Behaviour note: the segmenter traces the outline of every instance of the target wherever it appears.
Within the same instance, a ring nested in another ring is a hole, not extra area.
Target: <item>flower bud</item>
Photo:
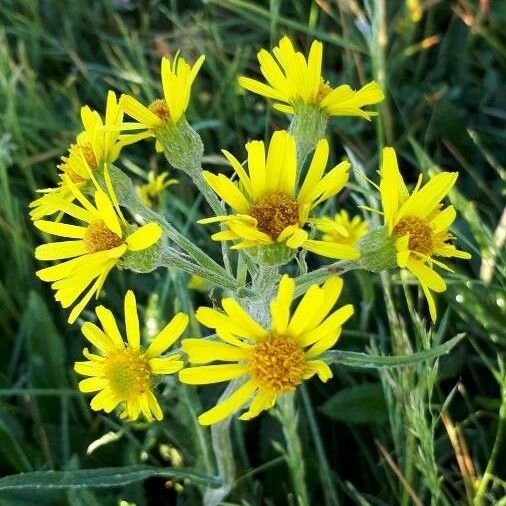
[[[183,171],[187,173],[191,176],[195,176],[194,171],[200,171],[201,163],[204,149],[202,141],[199,135],[190,125],[187,120],[183,117],[177,123],[167,122],[155,131],[158,142],[162,145],[164,153],[169,163],[175,168]]]
[[[290,124],[289,131],[296,139],[297,147],[298,159],[302,162],[306,157],[314,148],[319,140],[325,137],[327,122],[327,116],[322,109],[312,104],[307,104],[301,103],[294,107],[295,113]],[[302,167],[302,163],[299,163],[299,171]]]
[[[394,268],[397,264],[396,259],[396,255],[395,240],[389,236],[388,231],[386,227],[381,227],[370,232],[363,236],[358,245],[361,255],[360,261],[362,268],[373,272],[377,272]]]
[[[286,264],[295,256],[296,250],[288,248],[284,243],[273,243],[271,244],[252,247],[244,250],[252,260],[259,264],[272,267]]]

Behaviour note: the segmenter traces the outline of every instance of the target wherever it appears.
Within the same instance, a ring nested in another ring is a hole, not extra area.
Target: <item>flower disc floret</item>
[[[282,231],[288,226],[293,225],[297,225],[299,218],[299,204],[293,197],[288,194],[280,192],[274,192],[266,195],[257,200],[251,207],[248,214],[257,220],[257,229],[265,233],[274,241],[278,238]]]
[[[254,347],[249,360],[249,371],[253,379],[259,384],[260,388],[279,394],[292,391],[296,386],[302,383],[306,372],[306,368],[304,352],[300,345],[295,342],[291,337],[287,336],[274,334],[268,336]]]
[[[167,102],[163,99],[155,99],[149,106],[149,110],[159,117],[162,121],[167,122],[165,121],[170,121],[171,117],[170,111],[168,107]]]
[[[113,249],[123,244],[122,238],[109,229],[102,220],[98,220],[89,224],[84,234],[83,238],[87,252],[92,253]]]
[[[409,236],[408,243],[409,250],[424,255],[430,255],[433,251],[432,228],[426,220],[415,216],[411,216],[401,219],[394,228],[393,232],[397,237]]]
[[[125,348],[126,349],[120,350],[105,363],[104,372],[104,376],[108,381],[112,391],[119,397],[126,398],[139,396],[145,393],[149,389],[151,372],[147,361],[141,352]]]

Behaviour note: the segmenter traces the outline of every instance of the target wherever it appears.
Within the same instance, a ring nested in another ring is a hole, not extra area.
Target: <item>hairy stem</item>
[[[282,426],[283,433],[286,441],[286,457],[293,484],[298,506],[309,506],[309,502],[305,479],[304,459],[301,442],[298,433],[298,415],[295,408],[294,394],[290,393],[280,397],[278,401],[278,407],[275,412]]]
[[[474,506],[481,506],[485,504],[484,497],[489,482],[493,475],[494,470],[497,458],[503,446],[503,441],[506,430],[506,377],[504,377],[501,385],[502,401],[499,413],[498,427],[491,455],[488,462],[484,473],[480,482],[473,502]]]
[[[204,493],[203,502],[204,506],[217,506],[224,500],[231,490],[233,486],[235,478],[235,463],[233,453],[230,430],[232,415],[223,420],[215,424],[211,428],[211,434],[212,446],[217,465],[218,473],[221,485],[217,488],[207,488]],[[218,404],[228,398],[238,385],[238,381],[231,381],[218,401]]]

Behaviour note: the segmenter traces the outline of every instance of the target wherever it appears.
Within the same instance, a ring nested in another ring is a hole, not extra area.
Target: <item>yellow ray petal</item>
[[[287,275],[283,275],[279,284],[277,297],[270,304],[272,330],[280,334],[286,332],[288,326],[290,315],[290,307],[294,296],[295,284],[294,280]]]
[[[255,384],[250,380],[245,383],[232,393],[226,400],[199,416],[198,420],[201,425],[209,425],[220,421],[226,418],[232,414],[243,405],[247,402],[256,389]]]
[[[103,306],[98,306],[95,311],[104,331],[108,336],[114,344],[114,345],[120,349],[124,348],[124,342],[122,337],[120,333],[114,317],[111,311]]]
[[[406,266],[420,281],[427,285],[428,288],[436,292],[442,292],[446,290],[446,284],[443,278],[432,269],[420,261],[410,257],[407,262]]]
[[[360,253],[354,246],[327,241],[311,240],[306,240],[302,245],[303,248],[307,250],[325,257],[337,259],[351,260],[355,260],[360,257]]]
[[[150,247],[159,241],[162,234],[162,228],[158,223],[152,222],[142,226],[127,237],[126,242],[127,246],[130,251],[139,251]]]
[[[326,139],[321,139],[317,144],[315,151],[304,182],[298,194],[297,200],[300,202],[305,202],[309,203],[313,200],[311,196],[316,186],[321,179],[327,163],[329,152],[329,145]]]
[[[179,312],[172,319],[153,340],[149,346],[144,356],[149,359],[159,356],[166,350],[182,335],[188,324],[189,318],[187,314]]]
[[[261,338],[267,335],[267,331],[246,312],[237,301],[231,298],[224,298],[222,301],[222,306],[229,317],[237,327],[244,329],[243,333],[252,338],[257,339]]]
[[[137,351],[140,349],[140,333],[138,316],[135,296],[132,290],[128,290],[124,302],[124,314],[127,337],[129,346],[132,350]]]
[[[234,183],[222,174],[216,175],[207,171],[203,171],[203,177],[216,194],[225,202],[237,212],[247,214],[250,208],[250,204]]]
[[[153,358],[149,360],[149,365],[152,373],[157,375],[161,375],[172,374],[182,369],[184,362],[175,358],[177,356],[173,356],[169,358]]]
[[[184,339],[182,342],[182,348],[188,355],[189,362],[193,364],[206,364],[218,360],[228,362],[238,362],[247,358],[250,352],[249,348],[240,348],[229,344],[216,341],[212,341],[201,339]]]
[[[76,257],[87,253],[87,250],[84,241],[80,240],[75,240],[71,241],[62,241],[40,245],[35,249],[35,258],[39,260],[59,260]]]
[[[234,364],[221,364],[217,365],[213,365],[197,366],[184,369],[179,372],[179,378],[182,383],[199,385],[204,384],[212,384],[231,380],[243,375],[247,372],[248,367],[244,365]]]
[[[37,220],[33,222],[36,227],[43,232],[62,237],[76,239],[81,239],[85,236],[86,228],[79,226],[42,220]]]
[[[252,141],[246,144],[246,149],[248,153],[248,171],[250,175],[252,196],[254,200],[258,199],[264,195],[266,186],[266,162],[265,147],[263,141]]]

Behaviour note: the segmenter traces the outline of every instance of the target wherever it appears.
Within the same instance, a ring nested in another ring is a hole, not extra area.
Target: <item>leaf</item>
[[[38,491],[60,489],[101,488],[117,487],[144,480],[148,478],[158,476],[162,477],[188,479],[195,483],[211,486],[218,486],[219,482],[216,478],[204,475],[195,471],[170,468],[161,468],[139,465],[135,466],[85,469],[71,471],[40,471],[7,476],[0,480],[0,491],[19,490],[25,490],[30,489]]]
[[[445,343],[432,349],[407,355],[397,356],[372,355],[364,353],[335,350],[329,351],[322,355],[321,359],[329,363],[334,363],[347,366],[367,368],[390,368],[415,365],[421,362],[437,358],[442,355],[446,354],[464,338],[465,334],[463,333],[457,335]]]
[[[385,421],[387,417],[386,406],[381,385],[377,383],[367,383],[343,389],[334,395],[321,406],[319,410],[332,419],[349,423],[381,423]]]

